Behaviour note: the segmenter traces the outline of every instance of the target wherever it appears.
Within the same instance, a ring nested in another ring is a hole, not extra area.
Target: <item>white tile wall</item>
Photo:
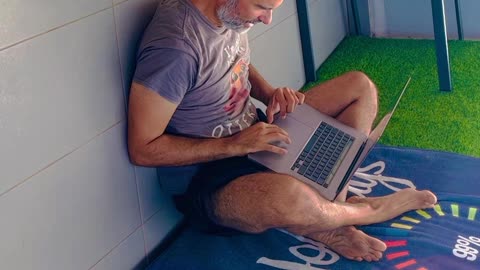
[[[319,67],[328,57],[347,34],[346,27],[347,27],[343,18],[343,1],[322,1],[318,0],[313,2],[309,5],[310,23],[311,34],[313,51],[314,51],[314,62],[316,67]]]
[[[89,17],[0,52],[0,95],[1,99],[0,115],[2,119],[0,147],[0,160],[2,176],[0,183],[0,195],[58,159],[84,144],[93,137],[125,118],[124,101],[123,96],[118,94],[122,89],[112,10],[110,9]]]
[[[129,162],[126,147],[126,124],[125,101],[134,67],[136,47],[142,32],[153,14],[157,0],[38,0],[33,2],[0,0],[0,236],[0,269],[106,269],[142,269],[152,258],[153,252],[182,217],[174,208],[170,197],[161,190],[155,169],[132,166]],[[288,0],[276,11],[272,25],[255,27],[250,33],[253,63],[272,84],[300,87],[304,80],[295,3]],[[328,22],[319,19],[319,28],[329,28]],[[310,5],[324,1],[310,0]],[[318,42],[325,42],[319,34]],[[336,21],[333,27],[340,27]]]
[[[33,37],[39,34],[94,13],[111,6],[111,0],[61,0],[63,1],[49,0],[21,1],[11,0],[0,0],[0,49],[16,43],[25,39]]]
[[[119,43],[121,64],[124,83],[124,89],[126,97],[128,98],[129,89],[135,66],[135,57],[138,45],[141,38],[141,34],[149,22],[155,11],[157,0],[130,0],[115,6],[115,17]],[[171,198],[166,195],[161,189],[157,177],[156,169],[141,167],[136,167],[136,172],[143,223],[149,219],[156,213],[167,208],[173,211],[170,219],[164,219],[162,228],[170,228],[179,221],[180,216],[175,210]],[[156,246],[160,242],[164,235],[165,234],[153,234],[153,238],[149,240],[154,242]]]
[[[303,63],[300,38],[298,30],[298,21],[296,16],[292,16],[283,21],[275,27],[253,40],[250,44],[252,52],[251,57],[251,62],[256,68],[265,78],[269,82],[275,87],[286,86],[296,89],[300,88],[305,83],[305,78],[303,70]]]
[[[120,3],[128,1],[129,0],[113,0],[113,4],[115,5]]]
[[[171,227],[172,221],[180,220],[180,216],[177,211],[170,207],[166,207],[161,209],[154,215],[144,224],[145,242],[147,254],[151,255],[154,250],[170,231],[169,228]],[[154,258],[149,257],[149,261],[153,261]]]
[[[376,37],[408,37],[425,38],[434,39],[434,31],[431,6],[431,1],[425,0],[370,0],[370,4],[373,12],[370,13],[372,32]],[[477,14],[480,9],[480,1],[476,0],[463,0],[458,2],[460,8],[462,19],[462,25],[465,39],[480,39],[480,28],[478,24]],[[457,20],[454,0],[444,0],[445,7],[446,29],[449,40],[458,38]]]
[[[117,125],[81,148],[59,161],[30,180],[0,198],[0,213],[2,217],[0,225],[0,248],[0,262],[3,269],[87,269],[98,261],[114,247],[120,243],[141,225],[140,214],[133,169],[127,157],[124,132],[125,123]]]
[[[148,263],[145,259],[145,249],[144,242],[143,233],[142,229],[138,229],[124,241],[109,254],[99,263],[90,270],[110,270],[133,269],[144,269]]]
[[[155,11],[158,0],[132,0],[120,3],[114,7],[119,46],[119,50],[122,70],[124,93],[128,99],[129,90],[135,67],[136,55],[137,50],[143,31],[147,26]]]
[[[253,40],[267,31],[275,27],[287,18],[296,14],[296,8],[295,1],[290,0],[288,1],[284,1],[281,6],[273,11],[273,18],[271,24],[267,25],[260,23],[256,25],[248,32],[249,38],[251,40]]]
[[[153,216],[157,212],[165,208],[169,208],[173,209],[174,205],[170,197],[162,190],[159,182],[157,178],[157,174],[156,169],[150,168],[140,167],[136,167],[136,173],[140,197],[140,204],[142,213],[143,221],[145,222]]]

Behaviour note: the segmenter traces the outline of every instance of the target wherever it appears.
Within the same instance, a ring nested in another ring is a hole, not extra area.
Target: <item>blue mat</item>
[[[412,211],[387,222],[358,228],[386,242],[388,248],[379,262],[354,262],[341,257],[320,243],[279,230],[271,230],[258,235],[245,234],[226,237],[201,234],[187,228],[159,258],[151,265],[150,270],[181,269],[306,269],[310,270],[329,269],[413,269],[421,270],[452,269],[480,269],[480,212],[480,177],[478,173],[480,166],[480,159],[449,153],[425,150],[376,146],[369,155],[351,182],[350,193],[362,196],[376,196],[390,194],[395,190],[414,186],[418,189],[430,189],[437,195],[439,202],[435,208],[422,211]]]

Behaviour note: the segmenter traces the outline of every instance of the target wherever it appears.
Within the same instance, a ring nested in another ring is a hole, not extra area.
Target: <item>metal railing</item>
[[[445,15],[444,0],[431,0],[432,10],[435,38],[438,74],[439,78],[440,90],[445,91],[450,91],[453,89],[451,79],[450,64],[449,57]],[[316,69],[314,63],[313,51],[309,21],[308,5],[306,0],[297,0],[297,9],[300,31],[303,57],[306,81],[311,82],[316,80]],[[360,21],[358,9],[358,4],[357,0],[349,0],[350,6],[352,10],[352,16],[354,26],[353,33],[357,35],[360,34]],[[460,0],[455,0],[456,17],[458,34],[460,40],[464,40]]]

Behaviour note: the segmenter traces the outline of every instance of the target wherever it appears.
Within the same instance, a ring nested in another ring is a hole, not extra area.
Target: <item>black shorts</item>
[[[224,227],[215,223],[214,212],[214,206],[213,197],[217,191],[235,179],[242,176],[262,172],[269,171],[269,169],[261,165],[250,160],[246,157],[234,157],[201,164],[198,172],[191,181],[185,194],[175,196],[174,199],[177,209],[185,215],[189,223],[196,229],[207,233],[224,234],[231,234],[237,231]]]

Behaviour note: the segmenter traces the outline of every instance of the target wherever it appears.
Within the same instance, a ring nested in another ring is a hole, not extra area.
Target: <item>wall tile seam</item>
[[[127,116],[128,114],[128,109],[126,91],[124,83],[125,81],[124,70],[125,72],[125,67],[123,67],[121,55],[120,50],[119,37],[117,24],[116,17],[115,7],[114,6],[112,10],[113,14],[113,22],[115,30],[115,41],[116,45],[118,61],[119,65],[119,71],[120,73],[122,94],[124,103],[124,110],[126,114]]]
[[[90,267],[89,270],[91,270],[101,262],[120,246],[122,244],[126,241],[127,241],[129,237],[136,233],[138,229],[142,228],[142,234],[143,232],[143,224],[141,224],[138,226],[124,238],[118,243],[109,251]]]
[[[144,225],[148,223],[153,217],[162,211],[164,211],[165,208],[164,207],[160,207],[160,208],[153,212],[150,216],[146,217],[145,221],[142,221]],[[183,217],[182,218],[183,220]]]
[[[186,219],[184,215],[182,215],[173,226],[170,227],[157,245],[162,243],[165,239],[165,237],[168,237],[174,231],[179,228],[181,228],[182,224],[185,220]],[[146,224],[152,220],[156,215],[161,213],[166,208],[161,208],[157,210],[148,218],[144,221],[142,226],[145,228]],[[149,266],[151,258],[151,251],[155,249],[156,246],[152,247],[151,246],[150,252],[147,252],[147,260]],[[147,245],[146,242],[146,237],[145,240],[145,245]],[[156,258],[153,258],[152,261],[153,262]]]
[[[144,222],[142,221],[140,225],[135,228],[128,236],[123,239],[116,245],[107,253],[93,265],[88,269],[91,270],[109,255],[117,248],[123,243],[139,229],[141,228],[142,230],[143,237],[144,241],[145,255],[147,266],[150,262],[148,261],[150,260],[146,250],[146,245],[145,232],[144,228],[147,223],[157,214],[163,209],[159,209],[150,217]],[[181,222],[179,222],[173,227],[177,227]],[[179,219],[182,220],[183,218]]]
[[[290,15],[286,17],[282,20],[271,27],[262,32],[255,36],[250,39],[249,38],[249,42],[252,42],[261,36],[267,33],[268,32],[272,31],[272,30],[280,25],[291,18],[292,17],[297,15],[297,12],[295,12]]]
[[[116,6],[122,3],[127,2],[125,1],[121,2],[116,5],[113,5],[113,0],[112,1],[113,11],[113,20],[115,31],[115,35],[117,50],[118,62],[122,88],[122,94],[124,102],[124,109],[127,116],[128,114],[128,107],[127,102],[126,91],[124,83],[125,78],[124,77],[124,68],[121,60],[119,38],[117,23],[116,16]],[[137,167],[132,165],[134,170],[134,177],[137,196],[137,200],[140,217],[141,224],[143,225],[143,216],[142,205],[140,199],[140,193],[137,174]],[[146,242],[145,231],[143,226],[141,226],[143,242],[144,252],[144,258],[146,258],[146,263],[149,263],[148,258]],[[128,127],[128,122],[127,125]]]
[[[259,37],[275,28],[281,24],[285,21],[296,15],[298,18],[298,12],[296,11],[286,17],[282,20],[271,27],[262,32],[248,40],[251,42],[258,38]],[[308,5],[309,9],[310,8],[320,2],[317,0],[312,0]],[[127,1],[129,0],[124,0]]]
[[[0,198],[8,193],[26,183],[33,178],[44,171],[53,166],[68,156],[74,153],[80,149],[86,146],[105,133],[119,125],[124,121],[127,121],[124,119],[118,121],[114,124],[86,141],[60,157],[51,162],[47,165],[33,173],[32,175],[27,177],[5,191],[1,193],[0,194]]]
[[[147,222],[144,222],[143,210],[141,201],[140,200],[140,193],[137,172],[137,166],[134,166],[132,165],[134,169],[134,175],[136,188],[137,194],[137,200],[139,207],[141,225],[143,240],[144,254],[144,258],[146,258],[146,262],[148,265],[149,261],[147,249],[146,238],[145,232],[144,225]]]
[[[3,46],[5,47],[0,47],[0,53],[11,48],[16,46],[27,42],[39,37],[50,33],[80,21],[108,10],[113,8],[113,6],[109,6],[105,8],[104,8],[92,13],[76,19],[57,26],[49,29],[42,32],[20,40],[8,45]]]
[[[130,0],[123,0],[117,3],[114,3],[114,0],[112,0],[112,6],[115,7],[124,3],[128,1]]]

